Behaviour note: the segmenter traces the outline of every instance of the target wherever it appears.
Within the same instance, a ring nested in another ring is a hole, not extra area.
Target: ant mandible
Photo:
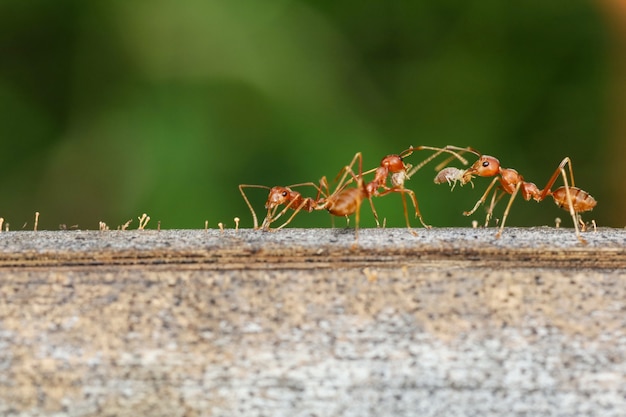
[[[596,206],[597,202],[589,193],[575,186],[571,158],[565,157],[554,172],[544,188],[540,190],[534,183],[528,182],[514,169],[501,167],[499,160],[491,156],[483,155],[471,148],[461,148],[476,154],[479,158],[471,167],[466,170],[447,171],[452,173],[452,181],[461,181],[462,185],[471,181],[474,175],[482,177],[494,177],[484,193],[471,210],[463,213],[466,217],[472,215],[485,201],[490,191],[499,180],[500,184],[493,194],[486,218],[485,227],[487,226],[492,215],[494,207],[498,200],[506,193],[511,195],[505,210],[496,238],[501,236],[510,208],[517,194],[521,190],[522,197],[527,201],[533,199],[538,202],[542,201],[548,196],[552,196],[558,206],[569,211],[573,221],[576,235],[579,241],[584,244],[588,243],[580,234],[579,226],[584,231],[587,227],[581,219],[579,213],[592,210]],[[552,191],[553,186],[560,174],[563,179],[564,185]],[[437,176],[435,181],[443,182],[442,170]],[[566,165],[568,167],[571,185],[569,184],[565,170]],[[500,197],[496,196],[501,189],[502,193]]]

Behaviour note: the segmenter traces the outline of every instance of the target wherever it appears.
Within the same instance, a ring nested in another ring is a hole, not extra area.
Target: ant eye
[[[483,167],[488,167],[490,165],[489,161],[484,161],[482,164]]]
[[[283,191],[282,194],[283,197],[286,197],[288,195],[287,191]]]

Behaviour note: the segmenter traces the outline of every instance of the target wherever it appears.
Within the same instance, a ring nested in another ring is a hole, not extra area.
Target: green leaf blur
[[[0,5],[0,130],[2,161],[0,168],[0,214],[15,229],[32,220],[34,211],[41,211],[40,228],[57,229],[59,224],[95,230],[100,220],[115,227],[146,212],[164,228],[202,228],[206,219],[213,228],[219,221],[232,228],[234,216],[242,219],[242,227],[252,227],[251,216],[237,188],[238,184],[285,185],[331,178],[361,150],[366,168],[374,168],[385,154],[398,153],[412,145],[471,146],[496,158],[542,188],[564,156],[572,157],[576,183],[599,200],[598,207],[584,218],[605,226],[624,226],[626,219],[620,190],[606,184],[618,169],[619,159],[607,157],[616,146],[611,135],[610,33],[598,5],[589,1],[512,2],[436,0],[357,3],[286,0],[244,1],[159,0],[149,1],[42,1],[4,0]],[[485,218],[482,209],[469,219],[461,215],[481,196],[490,179],[476,178],[474,189],[433,185],[435,163],[418,172],[407,184],[416,194],[425,220],[434,226],[467,226]],[[570,228],[569,215],[547,200],[539,204],[518,199],[512,209],[508,225],[553,225],[557,215]],[[404,226],[400,195],[375,199],[379,215],[391,226]],[[299,214],[293,227],[331,227],[328,213]],[[267,190],[255,189],[248,193],[261,217]],[[367,203],[361,219],[364,227],[375,226]],[[429,155],[415,153],[407,160],[414,165]],[[499,202],[495,218],[500,215],[506,204]]]

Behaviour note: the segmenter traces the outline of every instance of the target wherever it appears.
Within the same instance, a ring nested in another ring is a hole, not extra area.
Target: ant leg
[[[379,197],[395,192],[396,193],[400,193],[402,198],[403,204],[404,213],[407,227],[411,232],[412,234],[416,235],[418,234],[411,229],[406,202],[405,194],[409,194],[410,197],[415,209],[415,216],[419,218],[422,225],[426,228],[430,228],[433,227],[425,223],[419,209],[418,203],[415,194],[412,190],[403,188],[387,188],[386,190],[378,194]]]
[[[371,208],[378,228],[380,228],[379,218],[373,202],[373,200],[370,195],[368,198]]]
[[[261,226],[261,229],[265,231],[269,231],[271,223],[273,223],[280,215],[278,217],[274,217],[275,214],[278,209],[278,206],[275,207],[267,209],[267,213],[265,217]]]
[[[421,214],[415,194],[412,190],[406,189],[401,190],[403,200],[405,215],[406,220],[408,229],[411,229],[410,226],[407,213],[406,204],[404,196],[405,193],[409,194],[410,197],[415,209],[415,214],[419,219],[424,228],[429,229],[433,227],[425,223]],[[418,233],[410,231],[415,235]]]
[[[521,180],[517,185],[513,193],[512,193],[504,213],[500,227],[496,235],[496,238],[500,238],[504,227],[505,223],[507,217],[511,206],[523,182]]]
[[[488,208],[487,215],[485,225],[485,227],[487,227],[489,222],[491,219],[493,215],[493,211],[495,207],[496,204],[504,197],[505,193],[504,192],[500,192],[498,196],[498,189],[496,189],[493,194],[489,209]]]
[[[326,198],[330,195],[330,191],[328,183],[326,176],[323,176],[319,181],[318,196],[317,194],[316,200],[318,202],[322,201],[321,200],[320,198],[322,194]]]
[[[575,187],[573,171],[571,161],[569,157],[565,157],[561,162],[549,180],[544,188],[541,192],[540,197],[540,201],[542,200],[551,193],[551,188],[561,172],[564,180],[566,180],[566,176],[564,172],[565,165],[568,165],[569,168],[571,187]]]
[[[272,209],[268,209],[268,213],[263,223],[262,228],[264,230],[269,230],[269,225],[277,220],[291,208],[294,203],[294,200],[292,200],[280,211],[278,215],[274,216],[274,215],[278,208],[278,205]],[[290,217],[289,221],[292,219]]]
[[[407,228],[413,235],[417,236],[417,232],[413,231],[411,228],[408,216],[408,212],[407,207],[405,193],[403,190],[402,192],[400,192],[402,200],[403,206],[403,210],[407,227]],[[417,206],[414,207],[416,207],[416,216],[419,216],[420,220],[424,226],[425,227],[427,228],[431,226],[428,226],[424,225],[424,224],[421,214],[419,214],[419,209],[418,211]],[[414,201],[414,195],[412,195],[412,199],[415,206],[416,201],[415,199]],[[412,191],[408,190],[409,191],[412,193]]]
[[[362,156],[361,152],[357,152],[350,163],[340,170],[335,179],[341,177],[337,184],[335,188],[335,192],[337,192],[344,188],[346,185],[353,181],[358,181],[362,173]],[[359,175],[358,177],[354,174],[354,170],[352,168],[358,159],[359,163]],[[347,177],[350,175],[352,178]]]
[[[326,195],[330,194],[329,185],[326,176],[323,176],[319,181],[319,186],[320,190],[326,190]]]
[[[582,222],[581,218],[577,214],[574,209],[572,197],[569,188],[575,186],[572,164],[569,157],[565,157],[561,162],[542,191],[539,198],[541,200],[551,193],[551,189],[554,183],[560,174],[563,178],[569,212],[573,220],[576,235],[579,241],[583,244],[587,244],[587,241],[581,236],[579,228],[579,221]],[[568,165],[571,185],[568,184],[567,177],[565,170],[566,165]]]
[[[258,230],[259,229],[257,216],[243,189],[244,188],[257,188],[270,189],[269,187],[260,185],[256,185],[240,184],[239,187],[240,192],[249,209],[251,213],[253,218],[254,230]]]
[[[407,228],[411,231],[411,233],[417,236],[417,233],[412,230],[409,221],[407,208],[405,194],[409,194],[410,197],[415,209],[415,216],[418,217],[423,227],[428,229],[432,227],[424,222],[422,215],[421,215],[416,197],[413,191],[409,189],[401,189],[396,191],[401,193],[405,218],[407,224]]]
[[[326,199],[330,194],[330,190],[328,182],[326,176],[324,176],[319,180],[320,186],[320,193],[324,194],[326,197],[324,199],[320,199],[319,196],[316,199],[318,206],[319,207],[324,208],[326,203]],[[335,226],[334,220],[334,216],[331,215],[331,228],[334,228]],[[322,191],[323,189],[326,191],[325,193]]]
[[[578,221],[580,218],[576,213],[573,206],[573,202],[572,197],[570,191],[570,186],[568,185],[567,176],[563,167],[561,166],[560,171],[562,175],[565,187],[566,195],[569,211],[574,223],[575,232],[578,239],[582,244],[587,244],[587,241],[581,236],[578,225]],[[569,157],[565,159],[569,161]],[[571,172],[571,164],[570,166],[570,174]],[[566,162],[564,160],[562,164]]]
[[[359,229],[360,211],[361,201],[357,201],[357,206],[355,214],[355,240],[352,246],[352,249],[356,249],[358,245]]]
[[[407,190],[401,189],[399,191],[401,195],[403,205],[403,209],[406,222],[408,230],[415,236],[417,236],[417,232],[416,232],[411,228],[408,216],[407,206],[406,201],[405,192],[410,193],[411,197],[412,197],[413,203],[416,209],[416,214],[420,219],[425,228],[430,228],[430,226],[424,224],[422,217],[417,208],[415,197],[411,190]]]
[[[275,229],[275,230],[279,230],[281,229],[290,223],[297,214],[306,206],[307,202],[305,199],[296,209],[295,209],[293,214],[291,215],[287,221]],[[289,204],[277,217],[272,220],[275,220],[283,214],[289,206]]]
[[[495,207],[496,201],[496,197],[498,193],[498,192],[497,188],[492,195],[492,198],[488,209],[486,215],[485,226],[483,227],[488,227],[488,224],[492,216],[494,207]]]
[[[354,177],[350,177],[345,180],[345,182],[341,188],[342,190],[346,186],[358,180],[359,179]],[[359,178],[361,178],[376,171],[379,168],[378,167],[362,172],[359,176]],[[337,176],[338,177],[343,173],[346,168],[346,167],[343,168]]]
[[[500,177],[496,176],[492,181],[481,198],[479,199],[473,208],[469,211],[462,212],[465,216],[469,216],[473,214],[478,208],[478,207],[484,203],[488,194],[491,190]]]

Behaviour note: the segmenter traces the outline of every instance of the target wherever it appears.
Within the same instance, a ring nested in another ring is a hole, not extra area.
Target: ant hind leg
[[[581,216],[576,213],[574,209],[572,197],[568,183],[567,176],[564,169],[561,165],[560,171],[563,178],[565,189],[568,206],[569,211],[574,223],[575,233],[579,241],[583,244],[587,244],[587,242],[582,236],[579,229],[579,222],[582,221]],[[570,166],[570,174],[571,172],[571,163]],[[568,162],[570,158],[566,158]],[[566,160],[562,164],[563,166]]]

